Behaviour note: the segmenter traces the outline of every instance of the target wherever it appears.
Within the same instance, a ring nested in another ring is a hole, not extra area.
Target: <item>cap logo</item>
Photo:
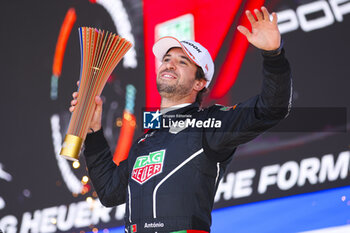
[[[186,48],[185,49],[187,52],[192,58],[192,60],[196,60],[196,59],[190,51],[185,47],[182,48]]]
[[[208,72],[209,68],[208,70],[208,64],[206,64],[205,67]]]
[[[189,45],[195,49],[198,53],[201,53],[202,52],[197,46],[192,43],[186,41],[182,41],[182,43],[185,43]]]

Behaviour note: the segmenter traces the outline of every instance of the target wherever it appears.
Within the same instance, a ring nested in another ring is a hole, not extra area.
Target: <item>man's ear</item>
[[[203,79],[199,79],[201,80],[195,80],[194,90],[198,91],[198,92],[202,90],[204,88],[205,88],[207,81]]]

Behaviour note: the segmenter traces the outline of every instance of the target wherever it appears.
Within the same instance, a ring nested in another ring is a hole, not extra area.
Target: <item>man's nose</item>
[[[176,68],[174,61],[171,60],[166,63],[166,67],[167,69],[171,69],[175,70]]]

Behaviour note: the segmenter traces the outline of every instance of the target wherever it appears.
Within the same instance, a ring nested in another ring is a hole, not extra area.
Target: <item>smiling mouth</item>
[[[173,74],[169,72],[166,72],[162,73],[160,77],[164,79],[176,79],[176,76]]]

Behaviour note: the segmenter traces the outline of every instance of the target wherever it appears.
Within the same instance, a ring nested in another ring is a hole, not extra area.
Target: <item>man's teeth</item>
[[[165,76],[163,77],[169,78],[173,78],[174,80],[174,77],[170,75],[166,74],[162,76]]]

